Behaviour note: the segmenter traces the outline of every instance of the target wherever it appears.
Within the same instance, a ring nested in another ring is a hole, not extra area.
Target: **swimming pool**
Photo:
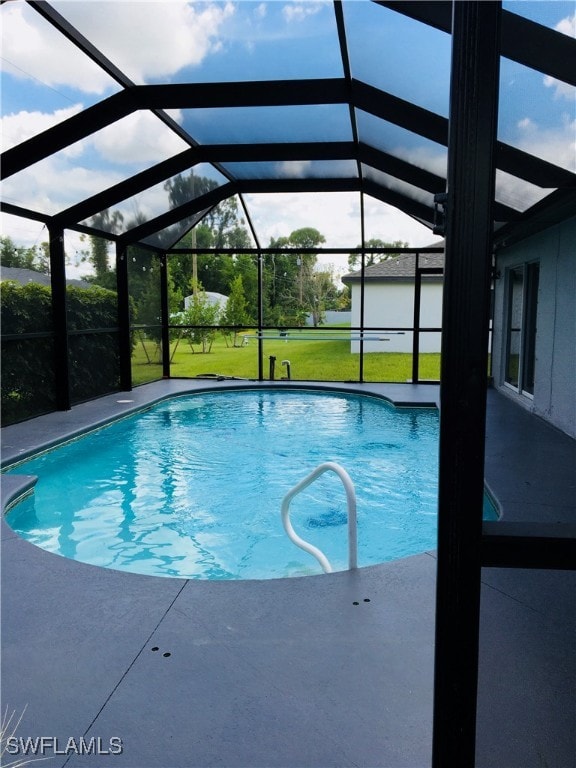
[[[8,472],[39,476],[35,490],[8,513],[7,523],[23,537],[46,550],[94,565],[161,576],[220,579],[271,578],[320,573],[318,562],[289,542],[280,522],[280,505],[285,494],[320,463],[333,460],[344,467],[355,483],[358,505],[358,558],[360,567],[422,552],[436,546],[438,413],[434,408],[396,408],[378,397],[337,392],[267,389],[203,393],[174,398],[19,464]],[[296,532],[326,553],[336,571],[347,567],[346,498],[338,477],[327,473],[293,501],[290,515]]]

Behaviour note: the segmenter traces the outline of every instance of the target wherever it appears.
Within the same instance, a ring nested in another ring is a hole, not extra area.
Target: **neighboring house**
[[[220,293],[207,291],[208,292],[204,292],[206,295],[209,303],[213,305],[217,304],[221,312],[225,310],[228,299],[228,297]],[[185,311],[191,307],[193,299],[193,294],[184,298],[184,305]]]
[[[571,436],[576,437],[576,307],[576,218],[571,218],[540,233],[496,252],[496,274],[494,302],[494,329],[492,370],[495,387]]]
[[[30,283],[35,283],[51,287],[51,280],[50,275],[33,270],[21,268],[14,268],[2,266],[0,270],[0,281],[13,281],[23,285]],[[77,279],[67,279],[66,284],[81,288],[93,288],[93,284],[83,280]]]
[[[398,256],[367,267],[364,272],[365,281],[364,298],[364,317],[361,323],[361,271],[343,276],[342,282],[351,288],[351,326],[355,327],[391,329],[398,328],[411,329],[414,325],[415,267],[415,253]],[[443,279],[441,274],[427,274],[423,272],[422,277],[420,303],[420,328],[440,328],[442,319],[442,301]],[[413,352],[413,334],[411,330],[397,332],[370,332],[365,335],[373,338],[364,341],[364,352]],[[420,352],[440,352],[441,332],[420,332]],[[420,253],[419,258],[419,269],[443,270],[444,265],[444,253]],[[356,353],[360,352],[360,343],[357,339],[358,334],[352,332],[351,352]],[[443,246],[442,242],[434,245]]]

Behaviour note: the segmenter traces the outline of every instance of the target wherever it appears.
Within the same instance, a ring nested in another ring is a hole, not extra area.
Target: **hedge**
[[[4,337],[43,332],[52,333],[51,288],[35,283],[23,285],[10,281],[1,283],[2,363],[1,394],[3,425],[14,423],[55,409],[56,398],[53,344],[53,337],[5,339]],[[71,395],[73,402],[98,396],[119,389],[119,359],[117,298],[114,292],[95,286],[89,289],[67,286],[68,332],[87,330],[87,333],[69,335],[69,356]],[[89,333],[96,329],[114,329],[104,333]]]

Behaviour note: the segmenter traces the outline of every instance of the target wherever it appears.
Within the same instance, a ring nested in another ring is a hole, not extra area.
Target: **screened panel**
[[[451,50],[451,36],[443,32],[374,3],[366,2],[343,2],[352,77],[443,116],[448,117]]]
[[[256,257],[248,254],[184,254],[171,254],[168,261],[168,272],[171,301],[171,375],[189,377],[211,374],[247,378],[258,378],[258,349],[249,343],[257,334],[253,327],[258,318],[258,270]],[[215,212],[213,219],[198,227],[193,233],[200,248],[204,238],[221,236],[224,240],[238,238],[238,229],[242,230],[242,223],[226,231],[221,227],[228,219],[232,209]]]
[[[381,187],[403,195],[410,199],[428,206],[432,209],[434,204],[434,194],[424,190],[395,177],[367,165],[363,164],[362,169],[363,177],[376,183]]]
[[[357,178],[358,174],[356,160],[326,160],[322,161],[306,160],[285,161],[273,162],[227,163],[222,165],[235,179],[301,179],[324,178]]]
[[[264,369],[264,378],[277,380],[286,379],[302,381],[359,381],[359,363],[358,356],[351,353],[349,338],[334,338],[335,334],[329,329],[307,329],[289,330],[285,338],[272,338],[269,333],[263,343]]]
[[[68,19],[116,65],[137,84],[171,82],[206,82],[331,77],[342,77],[342,66],[333,7],[330,3],[293,4],[244,2],[238,3],[189,3],[179,2],[148,4],[137,10],[139,3],[122,1],[114,3],[114,25],[109,22],[109,5],[105,2],[78,3],[56,2],[52,4]],[[138,14],[138,35],[134,36],[134,13]]]
[[[121,90],[116,82],[69,41],[60,34],[25,2],[3,3],[0,10],[2,59],[1,64],[1,83],[3,122],[3,149],[7,149],[63,121],[103,98]]]
[[[572,172],[576,172],[576,153],[574,149],[576,87],[502,57],[501,61],[498,139],[506,143]]]
[[[85,275],[91,273],[91,283],[74,277],[81,270],[71,265],[66,267],[67,283],[67,309],[68,351],[71,397],[73,404],[118,390],[120,386],[120,371],[117,284],[113,253],[108,240],[89,236],[84,242],[86,258],[82,271]],[[67,238],[67,246],[72,245],[72,240]]]
[[[380,338],[390,340],[380,342],[380,349],[386,347],[385,351],[375,351],[373,345],[366,345],[374,351],[365,349],[363,360],[363,377],[366,382],[400,382],[404,383],[412,380],[413,364],[412,348],[413,338],[412,332],[404,332],[401,337],[385,331],[379,334]],[[408,351],[394,351],[393,347],[396,346],[396,341],[400,337],[402,341],[402,347]]]
[[[378,244],[374,241],[385,242],[399,242],[409,245],[430,245],[436,241],[428,226],[416,227],[414,218],[407,215],[398,209],[391,206],[368,195],[364,195],[364,208],[365,222],[364,227],[366,244]]]
[[[128,249],[128,286],[131,309],[132,377],[134,385],[161,378],[162,374],[162,346],[161,303],[161,270],[159,258],[154,254],[146,250],[133,247]]]
[[[70,333],[68,344],[70,363],[70,380],[71,400],[73,404],[104,395],[120,389],[120,370],[119,337],[117,332],[100,332],[96,333]]]
[[[362,110],[355,110],[359,136],[359,140],[375,148],[393,155],[417,167],[443,177],[447,176],[447,147],[387,121],[381,119]]]
[[[48,157],[32,165],[4,181],[2,185],[2,193],[5,200],[48,214],[54,214],[64,210],[80,200],[94,195],[185,149],[189,146],[155,116],[147,112],[136,112]]]
[[[538,187],[517,177],[497,169],[495,181],[495,199],[499,202],[519,211],[523,211],[535,204],[552,192],[554,190]]]
[[[212,165],[200,164],[188,173],[176,175],[116,204],[113,208],[97,214],[81,222],[87,226],[92,226],[118,235],[125,230],[159,216],[169,210],[184,204],[214,189],[227,180]]]
[[[56,405],[53,328],[50,279],[48,275],[17,267],[2,268],[2,280],[0,284],[2,345],[2,371],[1,382],[2,420],[4,425],[20,421],[55,409]]]
[[[181,240],[189,230],[195,226],[202,218],[207,211],[201,211],[196,214],[183,218],[178,222],[148,236],[140,239],[142,243],[163,249],[168,249]]]
[[[198,143],[207,144],[266,143],[352,141],[352,132],[348,105],[342,104],[329,104],[325,105],[309,105],[261,107],[210,108],[190,110],[182,110],[182,126]]]

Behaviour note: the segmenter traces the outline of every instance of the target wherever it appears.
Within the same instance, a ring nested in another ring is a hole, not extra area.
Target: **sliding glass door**
[[[519,392],[531,396],[534,392],[536,335],[537,331],[537,306],[539,275],[539,262],[533,262],[507,270],[507,306],[505,382]]]

